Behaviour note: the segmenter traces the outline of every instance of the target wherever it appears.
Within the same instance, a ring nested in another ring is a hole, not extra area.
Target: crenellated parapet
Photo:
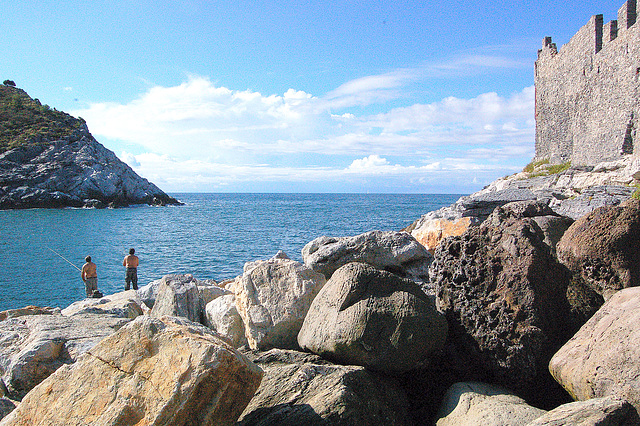
[[[618,159],[625,155],[640,155],[640,143],[636,139],[636,130],[639,126],[638,117],[640,113],[640,24],[636,24],[636,0],[629,0],[619,9],[617,19],[604,24],[603,15],[594,15],[560,50],[549,36],[544,38],[535,66],[536,104],[536,159],[549,159],[554,163],[571,162],[575,165],[592,165],[599,162]]]

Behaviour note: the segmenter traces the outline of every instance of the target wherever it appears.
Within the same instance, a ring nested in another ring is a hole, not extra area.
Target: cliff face
[[[90,133],[84,121],[42,105],[36,100],[32,99],[22,90],[8,86],[0,86],[0,209],[33,208],[126,206],[136,204],[163,205],[180,203],[153,184],[138,175],[127,165],[118,159],[116,155],[96,141]]]

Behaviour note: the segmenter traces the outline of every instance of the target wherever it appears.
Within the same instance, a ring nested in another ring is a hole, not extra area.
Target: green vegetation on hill
[[[0,153],[22,145],[46,144],[50,141],[57,140],[73,134],[84,125],[84,121],[73,117],[65,113],[41,104],[37,99],[33,99],[24,91],[6,83],[0,86]]]

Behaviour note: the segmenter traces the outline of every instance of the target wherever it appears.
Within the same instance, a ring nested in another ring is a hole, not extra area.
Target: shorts
[[[130,286],[130,282],[133,286],[134,291],[135,290],[139,289],[137,284],[138,280],[137,273],[137,268],[133,267],[128,267],[127,269],[126,267],[125,284],[125,290],[129,290]]]
[[[97,286],[98,278],[96,277],[89,277],[91,278],[87,278],[84,280],[86,293],[87,297],[92,297],[94,289],[95,290],[97,290]]]

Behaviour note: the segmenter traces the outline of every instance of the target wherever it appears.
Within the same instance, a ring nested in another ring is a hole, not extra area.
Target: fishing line
[[[75,268],[79,271],[82,272],[82,270],[66,258],[60,254],[56,251],[48,247],[47,247],[48,249],[57,255]]]

